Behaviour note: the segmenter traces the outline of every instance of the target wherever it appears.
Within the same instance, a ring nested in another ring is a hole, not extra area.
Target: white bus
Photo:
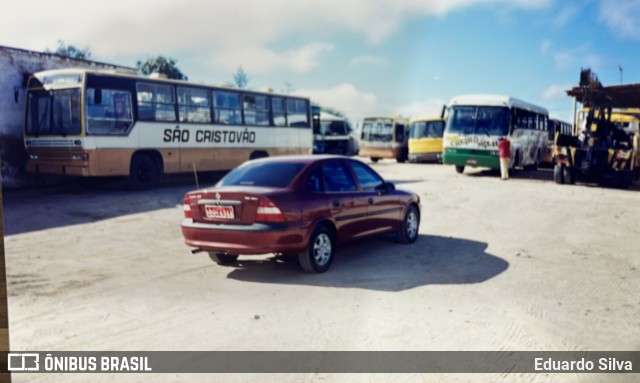
[[[25,146],[28,156],[26,171],[36,173],[81,176],[127,176],[133,188],[142,189],[152,187],[161,181],[163,174],[199,171],[228,170],[249,159],[267,156],[312,153],[312,119],[310,101],[305,98],[231,88],[200,85],[182,81],[144,77],[112,71],[77,69],[64,69],[35,73],[28,82],[24,135]]]
[[[467,166],[500,169],[498,141],[502,136],[511,141],[511,155],[510,168],[521,167],[537,167],[542,160],[547,140],[548,111],[544,108],[508,96],[486,95],[467,95],[453,98],[448,105],[449,111],[444,136],[443,151],[443,163],[454,165],[458,173],[462,173]]]

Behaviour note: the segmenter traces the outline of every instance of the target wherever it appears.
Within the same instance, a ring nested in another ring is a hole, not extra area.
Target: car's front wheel
[[[215,252],[209,252],[209,257],[216,263],[220,265],[228,265],[237,262],[238,256],[239,255],[230,254]]]
[[[299,262],[301,267],[305,272],[312,273],[321,273],[328,270],[333,260],[334,250],[334,241],[332,232],[327,226],[318,226],[313,232],[311,236],[306,250],[298,255]]]
[[[397,233],[397,240],[402,243],[412,243],[416,241],[418,236],[419,227],[420,221],[419,211],[415,205],[410,205],[406,213],[402,223],[401,229]]]

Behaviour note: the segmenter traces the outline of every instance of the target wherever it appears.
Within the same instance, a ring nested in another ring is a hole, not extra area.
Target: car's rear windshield
[[[222,179],[219,184],[221,186],[246,186],[269,187],[283,188],[289,185],[294,178],[298,175],[305,165],[301,163],[273,162],[269,163],[259,162],[253,163],[250,162],[233,170]]]

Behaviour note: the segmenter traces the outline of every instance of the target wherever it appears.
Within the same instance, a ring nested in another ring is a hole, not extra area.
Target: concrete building
[[[126,67],[86,60],[75,59],[55,54],[31,51],[15,48],[0,46],[0,158],[2,162],[2,188],[16,188],[29,185],[34,181],[27,175],[23,173],[23,168],[26,161],[26,155],[23,142],[23,117],[25,108],[27,80],[31,74],[43,70],[76,67],[100,69],[112,69],[129,70],[135,72],[134,68]]]

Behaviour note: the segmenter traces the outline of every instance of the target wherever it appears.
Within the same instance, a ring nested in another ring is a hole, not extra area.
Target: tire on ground
[[[335,241],[333,232],[327,225],[320,225],[315,228],[310,237],[306,250],[298,255],[299,264],[303,270],[308,273],[321,273],[327,271],[333,261],[334,255],[334,248]]]
[[[145,154],[135,154],[131,161],[129,179],[129,183],[132,189],[137,190],[143,190],[151,188],[158,185],[160,178],[158,166],[152,158]]]
[[[420,215],[418,210],[416,206],[412,204],[408,208],[406,213],[403,219],[401,227],[396,234],[396,238],[399,242],[408,244],[416,241],[418,237],[419,228],[420,222]]]

